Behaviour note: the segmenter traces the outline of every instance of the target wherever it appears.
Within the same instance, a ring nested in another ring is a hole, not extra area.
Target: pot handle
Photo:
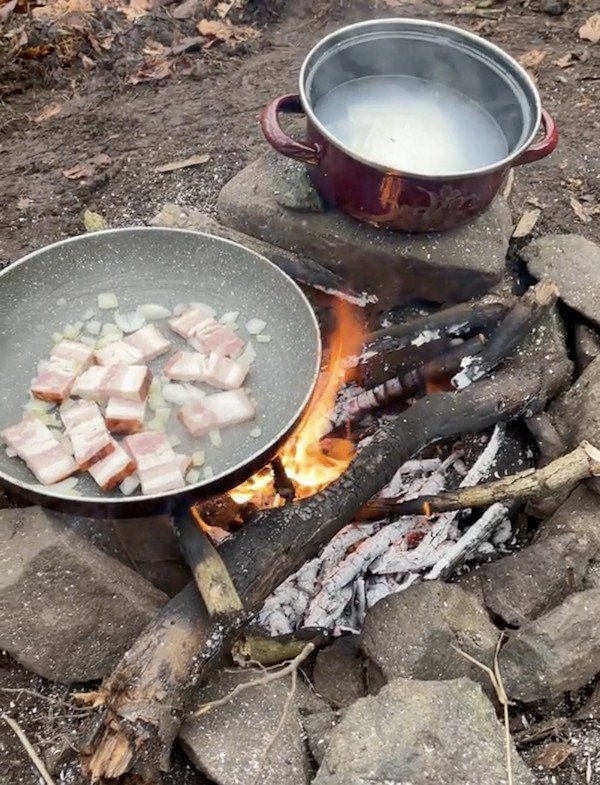
[[[512,166],[518,166],[539,160],[549,155],[556,148],[558,141],[558,133],[555,122],[547,111],[542,110],[542,125],[544,132],[544,137],[538,142],[533,144],[529,147],[513,162]]]
[[[284,132],[279,123],[279,114],[304,114],[299,94],[288,94],[275,99],[270,102],[262,110],[260,120],[262,131],[267,141],[276,151],[285,156],[309,165],[317,166],[320,162],[320,148],[316,145],[310,145],[293,139]]]

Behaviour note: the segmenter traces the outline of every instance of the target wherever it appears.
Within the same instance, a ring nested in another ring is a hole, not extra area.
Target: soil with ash
[[[161,6],[148,0],[108,1],[100,13],[91,0],[56,1],[32,10],[33,18],[21,13],[28,0],[0,0],[0,191],[4,200],[0,218],[0,265],[51,242],[83,231],[82,215],[86,209],[100,213],[110,226],[140,225],[149,220],[166,200],[213,212],[219,189],[229,178],[266,149],[257,121],[259,110],[270,97],[296,90],[299,66],[310,47],[326,33],[346,23],[383,15],[419,16],[454,23],[485,36],[521,60],[534,76],[546,109],[555,117],[562,138],[557,152],[540,163],[517,169],[511,198],[516,219],[530,208],[542,210],[533,233],[576,232],[600,242],[600,149],[596,143],[600,127],[600,45],[581,38],[579,30],[597,7],[597,0],[535,0],[460,4],[454,0],[414,3],[395,0],[235,0],[213,3],[203,0],[174,0]],[[56,747],[68,758],[74,730],[85,715],[71,704],[68,689],[42,682],[3,657],[0,661],[0,710],[16,718],[35,747],[46,754]],[[581,723],[565,740],[581,751],[552,772],[538,770],[540,782],[567,785],[586,781],[588,766],[596,767],[600,746],[597,721],[586,730]],[[0,721],[0,753],[3,785],[37,785],[39,780],[12,731]],[[178,756],[172,781],[186,785],[205,781]],[[156,167],[202,153],[210,156],[206,163],[161,174]],[[80,778],[73,766],[59,781],[76,784]],[[61,7],[69,14],[56,19]]]

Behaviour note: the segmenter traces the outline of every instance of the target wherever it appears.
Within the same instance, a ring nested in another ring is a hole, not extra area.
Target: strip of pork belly
[[[128,454],[116,441],[112,440],[113,447],[113,451],[105,457],[89,467],[89,473],[100,488],[105,491],[109,491],[118,485],[127,477],[135,472],[135,463]]]
[[[134,401],[116,397],[110,397],[108,401],[105,412],[105,418],[107,429],[113,433],[131,434],[141,431],[143,428],[146,406],[146,401]]]
[[[101,384],[101,393],[109,398],[114,397],[140,402],[146,399],[152,379],[152,375],[148,367],[144,365],[115,365],[107,367],[107,372]]]
[[[94,361],[94,349],[84,343],[68,339],[63,339],[56,344],[51,353],[50,361],[59,363],[79,374],[87,369]]]
[[[83,400],[79,400],[60,415],[65,426],[65,431],[71,442],[75,459],[80,469],[87,470],[95,463],[114,451],[114,441],[111,437],[99,408],[95,402]]]
[[[140,363],[147,363],[169,351],[171,344],[162,334],[155,325],[150,324],[143,327],[123,339],[125,343],[140,352],[141,356]]]
[[[134,460],[142,488],[142,492],[146,495],[163,493],[185,487],[185,481],[181,470],[180,459],[175,453],[165,434],[160,432],[143,432],[127,436],[123,441],[122,445]]]
[[[110,343],[103,348],[95,350],[94,354],[94,358],[97,363],[102,366],[121,365],[134,365],[143,363],[143,353],[135,346],[126,342],[126,339],[121,339]]]
[[[243,384],[249,371],[249,367],[236,362],[229,358],[213,353],[207,358],[205,374],[203,381],[214,387],[225,390],[232,390],[240,388]]]
[[[171,330],[183,338],[186,339],[191,336],[196,329],[205,324],[216,323],[214,319],[208,313],[204,312],[199,309],[190,307],[184,311],[181,315],[169,319],[168,323]]]
[[[87,400],[96,401],[100,403],[105,403],[107,399],[107,395],[103,390],[103,385],[107,374],[108,368],[104,366],[96,365],[92,365],[88,369],[78,376],[71,390],[71,395],[80,397]]]
[[[40,363],[38,367],[38,372],[31,385],[31,391],[33,396],[38,399],[51,402],[60,402],[69,397],[74,383],[78,375],[92,364],[94,350],[85,344],[67,339],[62,339],[53,349],[49,361]]]
[[[235,334],[231,329],[211,320],[210,323],[201,325],[188,336],[188,341],[192,347],[199,351],[209,354],[213,353],[225,357],[232,357],[237,355],[244,349],[245,345],[244,341]]]
[[[178,413],[179,419],[194,438],[198,438],[211,430],[230,426],[254,419],[255,415],[255,408],[244,390],[238,390],[228,391],[207,396],[201,400],[195,400],[186,402]]]
[[[163,375],[170,380],[189,382],[204,381],[206,357],[200,353],[196,352],[177,351],[166,362],[163,368]]]
[[[0,434],[7,445],[14,450],[40,482],[45,485],[51,485],[65,479],[77,471],[78,467],[75,461],[64,446],[53,435],[49,428],[35,418],[26,418],[18,423],[3,430]]]

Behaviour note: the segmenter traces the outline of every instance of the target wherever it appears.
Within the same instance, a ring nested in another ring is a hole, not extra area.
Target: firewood
[[[276,665],[295,658],[303,651],[308,643],[312,644],[315,651],[330,644],[333,640],[333,636],[329,630],[321,628],[310,628],[306,627],[289,634],[270,637],[262,636],[255,632],[247,631],[241,634],[232,647],[231,654],[233,660],[238,666],[245,667],[256,663],[266,666]]]
[[[392,422],[383,426],[356,456],[345,473],[324,490],[310,498],[261,513],[221,546],[220,553],[246,610],[236,618],[215,621],[209,617],[193,581],[162,608],[104,682],[94,699],[103,711],[96,734],[90,739],[83,763],[93,780],[153,784],[160,781],[160,771],[168,770],[171,749],[183,719],[191,690],[225,646],[231,646],[235,634],[280,583],[317,555],[323,545],[352,520],[362,506],[390,481],[399,466],[428,444],[479,431],[523,414],[542,410],[549,399],[561,389],[570,373],[570,362],[561,353],[553,364],[554,374],[548,374],[538,364],[515,361],[489,378],[458,392],[444,392],[422,398]]]

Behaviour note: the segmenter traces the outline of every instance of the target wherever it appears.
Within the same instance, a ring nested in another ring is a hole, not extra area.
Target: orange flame
[[[349,367],[348,359],[357,356],[360,352],[363,340],[363,332],[350,307],[338,300],[335,307],[335,327],[330,342],[329,360],[326,369],[321,372],[311,403],[295,432],[286,443],[279,455],[287,476],[293,482],[298,499],[312,495],[328,485],[341,475],[352,459],[354,452],[353,443],[344,439],[330,439],[325,450],[321,440],[327,428],[338,390],[351,377],[353,368]],[[267,467],[229,493],[239,504],[252,501],[259,506],[277,506],[283,503],[274,490],[271,468]]]

